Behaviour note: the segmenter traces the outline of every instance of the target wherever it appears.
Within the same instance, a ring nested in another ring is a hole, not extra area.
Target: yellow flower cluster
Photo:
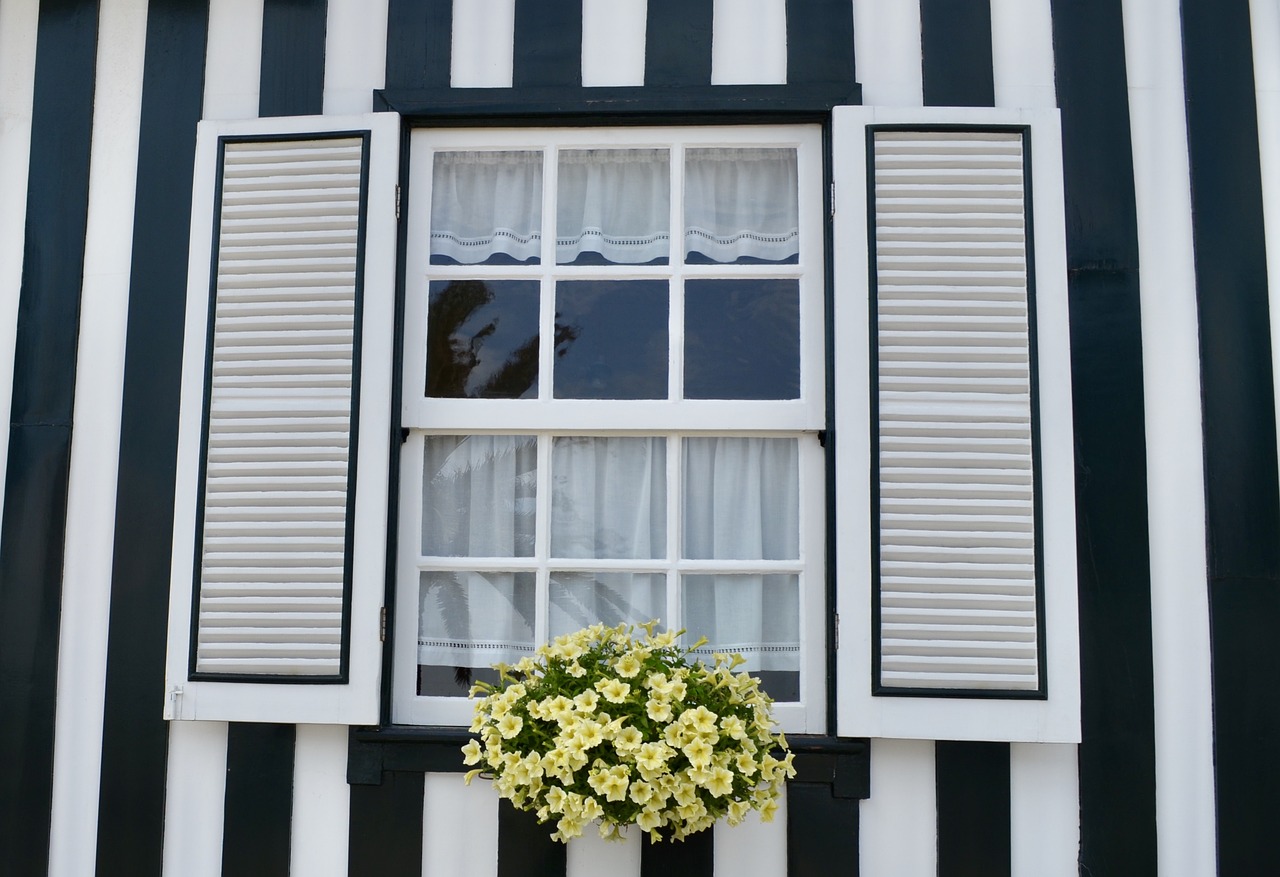
[[[558,638],[514,666],[498,665],[501,680],[495,687],[479,683],[471,692],[478,697],[471,731],[479,736],[462,748],[466,765],[485,765],[467,773],[468,783],[477,775],[491,778],[498,793],[520,809],[535,812],[541,822],[555,822],[554,838],[565,843],[597,819],[601,836],[615,838],[621,828],[635,823],[654,840],[679,839],[713,825],[720,817],[736,825],[754,808],[765,822],[773,818],[783,782],[796,774],[783,735],[772,733],[771,701],[751,675],[732,672],[742,661],[741,656],[716,654],[712,667],[690,660],[690,650],[677,646],[675,632],[655,633],[656,621],[639,627],[597,625]]]

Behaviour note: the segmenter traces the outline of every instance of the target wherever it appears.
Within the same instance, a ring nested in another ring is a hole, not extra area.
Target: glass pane
[[[790,148],[707,148],[686,151],[685,205],[685,259],[692,263],[795,263],[798,259],[798,199],[796,151]]]
[[[670,172],[668,151],[664,149],[581,149],[562,151],[559,157],[557,223],[557,262],[561,264],[668,264],[670,244]]]
[[[424,442],[423,554],[427,556],[531,557],[534,550],[536,492],[536,438],[532,436],[477,435],[473,436],[426,436]]]
[[[515,573],[428,571],[420,574],[418,644],[418,695],[465,696],[472,682],[480,679],[493,680],[496,676],[487,668],[497,662],[514,663],[534,650],[535,575],[530,572]]]
[[[668,293],[666,280],[637,280],[633,281],[572,281],[557,283],[556,298],[557,347],[555,364],[554,387],[556,398],[602,399],[652,399],[668,397]]]
[[[777,701],[799,700],[800,645],[799,640],[799,576],[792,574],[756,575],[724,574],[685,575],[682,580],[682,620],[690,643],[705,635],[709,642],[695,653],[708,660],[714,652],[740,653],[747,662],[740,669],[760,676],[766,691]]]
[[[660,558],[666,555],[666,439],[658,437],[599,437],[567,436],[554,438],[551,465],[551,556],[556,557],[617,559]]]
[[[432,281],[428,291],[426,395],[431,397],[470,398],[537,398],[539,331],[539,284],[537,280],[519,281]]]
[[[685,363],[684,396],[690,399],[792,399],[800,397],[799,300],[798,280],[688,280],[685,292]]]
[[[684,439],[683,557],[698,559],[784,560],[798,558],[799,520],[798,448],[796,439],[778,438],[701,437]]]
[[[456,151],[436,153],[433,164],[430,247],[432,264],[538,264],[541,245],[542,153],[537,151]]]
[[[639,624],[662,617],[665,611],[665,574],[618,572],[552,572],[550,576],[550,600],[549,635],[553,637],[572,632],[598,622],[610,625],[622,623]]]

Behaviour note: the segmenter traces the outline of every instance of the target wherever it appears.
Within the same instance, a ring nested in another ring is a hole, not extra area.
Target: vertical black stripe
[[[563,86],[581,86],[582,12],[581,3],[561,0],[520,0],[515,5],[513,64],[513,86],[518,87]]]
[[[414,89],[449,86],[451,74],[452,0],[389,0],[387,42],[386,89]]]
[[[421,772],[385,771],[379,785],[350,785],[350,808],[348,870],[349,877],[422,877],[424,781],[426,775]]]
[[[1219,873],[1229,875],[1280,873],[1280,849],[1274,840],[1280,805],[1276,790],[1280,780],[1280,706],[1273,694],[1280,689],[1280,655],[1273,644],[1280,614],[1280,508],[1262,192],[1248,0],[1182,0],[1182,24],[1201,362],[1212,658]]]
[[[222,853],[222,874],[227,875],[254,875],[258,877],[289,877],[294,756],[296,725],[231,723],[228,730],[226,783],[224,798],[224,836],[234,841],[224,843]]]
[[[207,1],[151,0],[148,10],[135,203],[107,656],[98,830],[97,874],[136,877],[161,874],[168,726],[161,716],[164,677],[180,375],[196,123],[201,116],[208,13]]]
[[[689,836],[683,841],[665,840],[659,843],[650,843],[647,834],[642,840],[641,877],[712,877],[713,870],[714,829],[708,829]]]
[[[1062,111],[1067,230],[1075,446],[1083,740],[1080,749],[1081,873],[1138,877],[1156,874],[1154,716],[1151,641],[1151,613],[1137,232],[1121,0],[1052,0],[1057,97]]]
[[[936,745],[936,801],[938,832],[938,877],[1007,877],[1011,872],[1010,776],[1009,745],[1004,743],[962,742],[939,741]]]
[[[80,297],[87,214],[98,8],[96,0],[43,0],[39,9],[23,268],[18,312],[11,419],[0,548],[0,861],[7,872],[22,875],[44,874],[48,861],[60,609]]]
[[[260,75],[259,116],[272,116],[321,114],[323,103],[324,63],[327,13],[327,0],[264,0],[263,23]]]
[[[920,0],[923,95],[925,104],[931,106],[994,106],[991,19],[989,0]]]
[[[857,877],[859,857],[859,799],[835,797],[833,783],[814,783],[791,781],[787,787],[787,877],[829,877],[835,873],[845,877]]]
[[[539,824],[535,815],[524,811],[518,811],[506,801],[499,801],[498,840],[498,860],[497,877],[564,877],[566,870],[566,845],[552,840],[550,836],[555,827],[550,824]]]
[[[846,0],[786,0],[787,47],[788,51],[787,80],[789,84],[820,82],[836,82],[854,84],[855,77],[853,4]]]
[[[645,84],[651,86],[709,85],[711,80],[713,5],[712,0],[648,0],[646,24]]]

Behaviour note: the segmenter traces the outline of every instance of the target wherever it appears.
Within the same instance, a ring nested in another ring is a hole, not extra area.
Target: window
[[[824,717],[824,480],[818,433],[824,424],[822,192],[818,128],[418,130],[412,136],[402,423],[412,431],[403,446],[393,716],[397,723],[467,723],[467,689],[497,661],[513,663],[547,639],[595,622],[661,622],[709,640],[703,651],[740,651],[777,701],[785,728],[821,731]]]

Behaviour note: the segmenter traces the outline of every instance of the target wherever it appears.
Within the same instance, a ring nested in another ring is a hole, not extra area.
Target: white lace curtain
[[[793,260],[798,252],[798,203],[795,149],[782,148],[696,148],[685,154],[684,255],[722,263],[753,259],[777,262]],[[559,152],[556,218],[556,260],[563,265],[590,253],[613,264],[643,264],[670,257],[670,167],[667,149],[578,149]],[[542,153],[531,151],[458,151],[436,153],[432,173],[431,255],[434,259],[473,265],[507,259],[525,263],[539,258],[542,236]]]

